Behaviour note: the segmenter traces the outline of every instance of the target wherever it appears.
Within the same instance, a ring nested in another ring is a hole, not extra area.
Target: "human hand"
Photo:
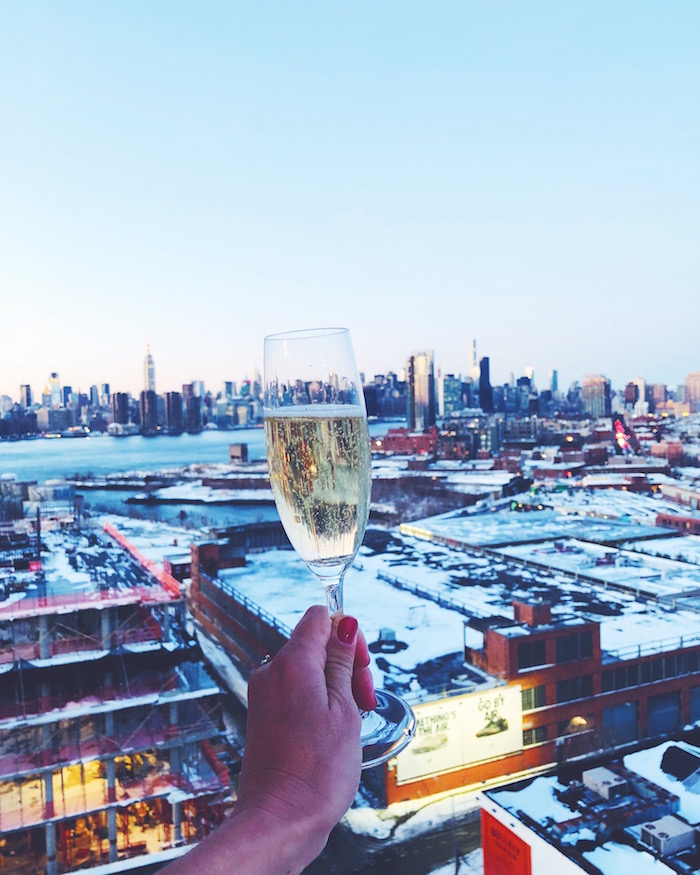
[[[288,875],[301,872],[324,848],[330,832],[350,806],[358,788],[361,768],[360,715],[357,707],[370,711],[376,704],[366,641],[354,618],[340,615],[329,618],[326,607],[316,606],[308,610],[285,645],[270,662],[254,671],[249,683],[247,737],[236,806],[230,819],[180,861],[166,868],[169,875],[190,875],[193,867],[204,866],[209,875],[229,875],[234,859],[236,875]]]
[[[358,787],[361,767],[360,718],[358,708],[371,709],[376,704],[370,671],[367,646],[354,618],[346,616],[329,617],[325,607],[315,606],[308,610],[285,645],[268,664],[254,671],[249,683],[247,738],[236,808],[237,813],[253,810],[287,826],[295,822],[309,836],[310,862],[324,846],[329,833],[351,804]]]

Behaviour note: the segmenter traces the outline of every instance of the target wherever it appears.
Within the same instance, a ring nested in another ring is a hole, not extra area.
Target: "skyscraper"
[[[441,396],[440,401],[440,409],[441,415],[447,415],[463,406],[461,402],[461,378],[451,374],[447,374],[440,381]]]
[[[155,434],[158,428],[158,398],[155,391],[149,390],[141,392],[140,397],[140,407],[141,429],[143,434]]]
[[[490,381],[490,362],[488,357],[482,357],[479,364],[479,404],[481,408],[485,413],[489,413],[493,412],[493,393]]]
[[[52,407],[57,408],[62,407],[62,398],[60,381],[58,373],[52,372],[49,379],[49,384],[48,384],[51,401],[50,402]]]
[[[20,387],[20,405],[28,409],[32,406],[32,395],[31,388],[29,384],[22,384]]]
[[[183,384],[182,389],[182,398],[184,410],[184,427],[189,432],[199,432],[201,429],[201,413],[202,397],[197,390],[202,387],[196,383]]]
[[[154,360],[150,350],[150,344],[147,347],[147,352],[144,363],[144,388],[146,392],[156,392],[155,369]]]
[[[685,401],[690,404],[690,412],[700,412],[700,371],[687,373],[685,384]]]
[[[129,411],[129,397],[127,393],[116,392],[111,396],[112,416],[113,422],[119,424],[128,424],[130,420]]]
[[[582,385],[582,396],[584,412],[593,417],[611,416],[611,387],[610,380],[602,375],[588,375],[584,377]]]
[[[180,434],[183,430],[183,400],[182,395],[178,392],[167,392],[165,395],[166,421],[166,428],[172,434]]]
[[[411,429],[422,430],[435,425],[436,417],[435,382],[434,375],[433,352],[424,352],[415,354],[408,360],[407,389],[407,412],[408,424]]]

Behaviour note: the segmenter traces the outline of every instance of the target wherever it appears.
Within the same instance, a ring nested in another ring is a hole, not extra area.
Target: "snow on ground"
[[[258,489],[214,488],[203,485],[201,479],[158,489],[148,495],[149,497],[170,502],[183,502],[220,503],[262,502],[263,501],[271,503],[275,500],[270,489]]]
[[[347,812],[344,819],[354,833],[386,841],[391,835],[394,841],[403,842],[419,836],[432,828],[437,828],[452,820],[456,821],[467,815],[479,810],[480,804],[478,792],[474,791],[460,793],[456,791],[393,804],[384,809],[376,809],[360,805],[352,808]]]
[[[483,850],[479,848],[463,857],[460,857],[459,865],[457,868],[454,860],[435,869],[431,869],[426,875],[484,875]]]

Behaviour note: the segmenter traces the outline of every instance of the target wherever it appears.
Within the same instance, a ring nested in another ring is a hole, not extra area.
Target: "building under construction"
[[[131,870],[180,855],[221,821],[231,791],[218,688],[204,668],[199,649],[186,629],[179,583],[140,555],[116,530],[82,532],[43,525],[41,534],[35,521],[25,520],[2,524],[0,535],[0,872],[56,875],[109,863],[109,872]]]

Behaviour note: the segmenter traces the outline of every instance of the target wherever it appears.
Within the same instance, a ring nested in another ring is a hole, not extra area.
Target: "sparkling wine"
[[[363,538],[368,515],[371,483],[371,461],[368,428],[363,409],[350,405],[319,404],[283,407],[266,411],[265,428],[270,481],[282,523],[296,551],[319,575],[336,574],[351,564]]]

